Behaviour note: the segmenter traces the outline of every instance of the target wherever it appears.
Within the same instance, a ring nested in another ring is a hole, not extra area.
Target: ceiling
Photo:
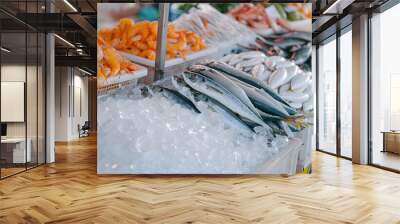
[[[358,17],[360,15],[369,11],[374,12],[379,8],[386,4],[396,0],[321,0],[323,1],[314,0],[313,3],[313,21],[312,19],[313,44],[319,44],[330,37],[335,34],[338,29],[342,29],[351,24],[354,17]]]
[[[62,38],[55,37],[55,43],[56,65],[61,65],[78,66],[91,71],[95,74],[96,66],[96,22],[97,24],[96,10],[97,0],[50,0],[46,6],[46,0],[0,0],[0,23],[2,34],[2,45],[11,50],[11,52],[7,54],[8,60],[25,62],[25,57],[31,58],[36,55],[37,47],[36,39],[32,40],[39,33],[50,32],[55,33]],[[27,35],[20,34],[27,32]],[[39,48],[44,47],[39,44]],[[35,34],[28,34],[31,32]]]

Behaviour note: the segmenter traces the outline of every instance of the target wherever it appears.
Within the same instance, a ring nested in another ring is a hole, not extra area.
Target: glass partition
[[[26,84],[27,72],[26,60],[27,56],[26,40],[26,33],[22,32],[18,33],[14,32],[6,33],[2,32],[1,37],[2,54],[1,61],[1,113],[2,135],[1,144],[2,178],[26,170],[26,162],[30,162],[31,151],[27,151],[26,136],[27,131],[26,120],[26,92],[27,88]]]
[[[318,100],[317,104],[318,110],[318,149],[324,151],[331,153],[336,153],[336,83],[336,39],[335,39],[325,44],[319,46],[318,51]]]
[[[384,12],[373,16],[371,20],[372,30],[372,46],[371,50],[372,54],[371,93],[371,97],[370,101],[371,107],[370,116],[371,126],[371,160],[372,164],[395,170],[400,171],[400,105],[399,101],[400,91],[400,70],[398,58],[398,53],[400,49],[398,42],[400,38],[400,33],[392,27],[397,27],[397,24],[400,19],[400,5],[397,5]]]
[[[349,31],[341,35],[340,40],[340,119],[341,125],[340,123],[341,144],[340,148],[341,156],[352,158],[352,34],[351,29]]]
[[[45,147],[46,149],[45,140],[45,112],[46,86],[45,81],[46,83],[45,69],[46,61],[45,63],[46,57],[46,49],[45,47],[46,43],[45,34],[41,33],[38,33],[38,49],[37,80],[37,127],[37,153],[38,153],[37,157],[37,161],[39,165],[45,163],[46,159],[46,154]]]
[[[45,48],[45,35],[34,28],[7,14],[0,12],[0,51],[1,55],[0,60],[0,88],[1,92],[0,103],[1,138],[0,151],[0,178],[4,178],[37,166],[45,162],[45,72],[44,68],[46,55]],[[36,13],[42,10],[43,1],[30,1],[27,6],[27,1],[0,1],[0,7],[6,7],[20,17],[26,15],[25,12],[32,13]]]
[[[29,168],[37,165],[37,159],[38,155],[37,151],[38,147],[37,135],[38,129],[38,122],[37,118],[38,114],[38,104],[37,100],[38,96],[38,90],[37,86],[38,82],[38,65],[37,67],[38,59],[38,50],[37,45],[38,37],[37,33],[31,32],[33,33],[27,33],[27,50],[28,54],[27,69],[27,79],[26,83],[27,95],[26,101],[27,119],[27,139],[28,145],[27,150],[31,152],[29,156],[30,156],[30,160],[28,161],[27,166]]]

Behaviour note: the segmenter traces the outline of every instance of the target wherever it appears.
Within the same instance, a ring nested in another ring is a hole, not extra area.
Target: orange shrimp
[[[136,70],[138,67],[134,64],[128,60],[124,58],[122,58],[121,61],[121,70],[128,73]]]
[[[150,22],[148,21],[142,21],[135,24],[132,19],[125,18],[120,20],[117,26],[112,29],[99,30],[99,37],[103,38],[99,41],[101,45],[113,47],[126,52],[153,60],[155,59],[155,53],[157,45],[157,33],[158,25],[157,21]],[[183,29],[178,30],[170,23],[167,28],[167,58],[181,57],[186,58],[187,54],[194,51],[198,51],[206,47],[204,41],[194,32]],[[115,68],[113,63],[109,63],[110,71],[112,75]],[[208,26],[207,22],[205,19],[203,22],[205,26]],[[106,59],[104,63],[108,63]],[[121,69],[125,69],[122,65]],[[108,74],[106,70],[104,74]]]
[[[110,67],[111,71],[111,75],[113,75],[117,74],[120,70],[121,67],[119,62],[120,58],[119,58],[120,56],[116,53],[115,49],[114,49],[110,47],[107,47],[103,49],[104,54],[104,58],[107,62],[107,63]]]
[[[208,29],[208,20],[204,19],[202,19],[202,22],[205,28]]]
[[[126,52],[134,55],[138,55],[140,52],[140,50],[136,48],[130,48],[125,50]]]
[[[98,36],[107,44],[111,45],[111,43],[113,39],[112,33],[112,29],[108,28],[103,28],[98,31]]]
[[[156,41],[154,40],[148,39],[146,42],[149,48],[149,49],[154,50],[156,50]]]
[[[147,50],[142,51],[139,55],[140,56],[147,58],[151,60],[155,60],[155,51],[149,49]]]
[[[103,68],[103,66],[97,66],[97,76],[100,77],[104,77],[105,76]]]
[[[155,20],[153,23],[152,21],[149,25],[150,31],[152,35],[157,36],[158,26],[158,24]]]
[[[179,38],[179,34],[175,31],[175,27],[172,25],[168,25],[167,32],[167,37],[171,38],[175,38],[175,39]]]
[[[134,43],[133,41],[133,46],[140,50],[147,50],[148,48],[147,44],[141,41],[135,41]]]

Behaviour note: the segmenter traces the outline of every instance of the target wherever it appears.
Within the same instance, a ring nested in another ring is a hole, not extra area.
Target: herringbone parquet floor
[[[314,173],[310,175],[300,174],[289,178],[276,176],[131,176],[127,175],[113,176],[97,176],[96,171],[96,139],[92,137],[80,141],[57,145],[57,163],[40,167],[7,179],[0,181],[0,223],[165,223],[374,223],[400,223],[400,175],[366,166],[353,165],[348,161],[320,153],[315,153],[313,165]]]

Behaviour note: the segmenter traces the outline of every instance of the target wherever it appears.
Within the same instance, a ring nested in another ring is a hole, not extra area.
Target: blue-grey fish
[[[236,69],[231,66],[221,62],[215,61],[206,64],[207,66],[215,69],[224,73],[225,74],[232,76],[257,88],[260,88],[264,90],[275,99],[289,107],[291,106],[282,98],[282,97],[278,95],[276,91],[272,89],[264,83],[263,82],[252,77],[242,71]]]
[[[259,116],[252,112],[249,108],[230,92],[228,91],[219,84],[212,80],[206,77],[199,74],[185,72],[182,75],[185,82],[192,88],[201,93],[206,95],[220,103],[241,117],[248,119],[257,124],[261,126],[267,126]]]
[[[163,96],[169,99],[173,100],[178,103],[191,110],[197,113],[201,113],[200,112],[194,103],[181,94],[175,90],[165,87],[157,85],[152,85],[154,86],[150,86],[150,87],[153,92],[157,92],[161,94]]]
[[[214,81],[224,88],[224,89],[232,94],[236,97],[244,104],[255,114],[261,118],[257,112],[256,108],[254,106],[242,88],[241,88],[230,79],[216,70],[210,68],[205,66],[199,65],[195,65],[197,66],[192,66],[189,68],[190,70],[201,74]]]

